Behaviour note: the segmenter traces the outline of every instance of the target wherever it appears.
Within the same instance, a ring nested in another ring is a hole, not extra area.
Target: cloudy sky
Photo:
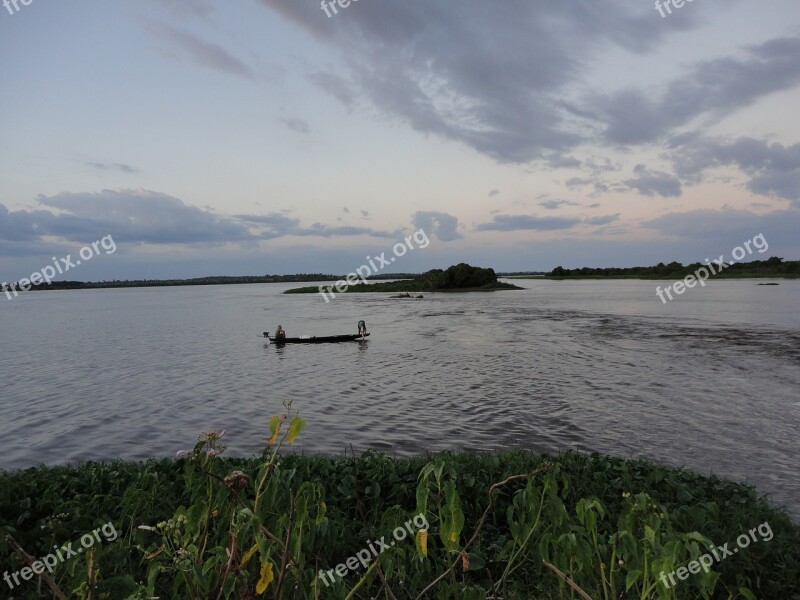
[[[663,17],[649,0],[358,0],[334,13],[316,0],[61,0],[35,0],[0,10],[0,276],[10,282],[109,234],[119,249],[70,273],[71,280],[309,272],[345,273],[422,227],[432,242],[395,262],[396,271],[419,271],[463,261],[504,270],[549,270],[556,266],[629,266],[717,257],[761,232],[769,242],[769,254],[800,260],[800,4],[795,0],[695,0]]]

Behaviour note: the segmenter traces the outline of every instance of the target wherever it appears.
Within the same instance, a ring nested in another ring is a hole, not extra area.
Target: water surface
[[[713,281],[665,305],[657,299],[653,281],[523,281],[524,292],[426,294],[423,300],[386,300],[386,294],[343,295],[326,304],[318,295],[281,295],[287,284],[34,292],[0,304],[0,324],[4,340],[0,364],[0,413],[5,439],[0,468],[91,459],[173,456],[177,450],[191,447],[200,431],[227,429],[230,453],[252,455],[264,447],[269,416],[280,412],[283,399],[291,398],[308,422],[297,448],[309,453],[338,453],[376,448],[397,456],[446,449],[501,449],[522,447],[551,452],[572,449],[646,458],[751,483],[800,515],[799,439],[800,419],[800,281],[781,281],[779,286],[759,286],[752,280]],[[281,323],[290,335],[355,333],[358,319],[365,318],[372,335],[367,343],[274,347],[258,334]]]

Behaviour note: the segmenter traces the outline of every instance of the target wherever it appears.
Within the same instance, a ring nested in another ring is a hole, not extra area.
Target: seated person
[[[275,339],[280,340],[281,340],[285,339],[286,335],[281,325],[278,325],[278,326],[275,333]]]

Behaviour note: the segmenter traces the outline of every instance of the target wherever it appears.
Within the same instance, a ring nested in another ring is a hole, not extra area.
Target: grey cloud
[[[169,244],[215,244],[236,241],[242,242],[255,239],[240,223],[185,204],[176,198],[146,190],[105,190],[95,193],[63,193],[52,196],[39,195],[38,203],[55,210],[28,210],[10,211],[0,204],[0,240],[35,243],[46,237],[52,237],[80,243],[96,240],[105,235],[112,235],[117,242]]]
[[[310,127],[307,121],[299,118],[286,118],[281,120],[290,130],[297,133],[306,134],[310,133]]]
[[[493,197],[497,195],[499,195],[500,191],[497,189],[493,189],[488,193],[488,197]]]
[[[552,155],[545,157],[546,165],[553,169],[566,168],[579,168],[583,162],[571,156],[559,155]]]
[[[640,53],[656,47],[672,32],[691,28],[697,22],[688,10],[663,22],[651,14],[652,7],[633,9],[627,3],[605,0],[588,3],[512,0],[501,3],[473,3],[454,19],[452,2],[444,0],[409,0],[402,2],[359,2],[331,23],[316,3],[287,2],[283,0],[260,0],[263,5],[302,27],[323,42],[335,48],[345,60],[352,86],[341,78],[312,75],[311,80],[351,105],[355,87],[382,113],[398,119],[421,133],[437,135],[466,145],[502,163],[522,163],[541,157],[557,166],[577,166],[578,160],[564,155],[586,138],[573,124],[577,116],[564,105],[565,90],[583,76],[587,58],[600,44],[617,45]]]
[[[663,197],[676,197],[680,196],[682,192],[682,188],[680,180],[675,176],[659,171],[652,171],[648,169],[643,165],[639,164],[634,169],[635,177],[625,180],[625,184],[629,187],[638,191],[643,195],[650,196],[657,194]]]
[[[333,74],[325,72],[316,72],[309,75],[309,79],[322,90],[328,93],[338,100],[346,107],[352,107],[355,103],[355,96],[354,85],[343,78]]]
[[[233,75],[250,79],[254,79],[254,73],[248,65],[217,44],[203,40],[191,33],[151,19],[143,19],[144,26],[152,34],[181,49],[189,60],[199,65]]]
[[[700,62],[682,77],[670,83],[660,96],[635,89],[623,90],[609,96],[594,98],[589,103],[595,106],[600,119],[608,123],[604,136],[610,143],[629,145],[656,141],[674,128],[687,124],[698,115],[709,114],[718,118],[740,108],[748,106],[760,98],[777,91],[789,89],[800,83],[800,37],[787,37],[771,40],[761,45],[748,47],[743,57],[725,57]]]
[[[41,205],[57,209],[63,214],[54,215],[46,233],[72,239],[85,239],[109,233],[118,241],[138,242],[164,244],[175,243],[219,243],[252,240],[253,236],[241,225],[226,217],[221,217],[187,204],[176,198],[162,193],[142,189],[136,190],[104,190],[100,192],[66,193],[49,196],[40,195],[37,200]]]
[[[646,227],[667,235],[684,240],[712,240],[719,252],[727,252],[731,250],[731,244],[737,245],[762,233],[769,243],[771,252],[779,253],[781,245],[797,247],[797,232],[800,228],[800,211],[794,210],[775,211],[764,214],[758,214],[750,211],[733,209],[721,210],[702,209],[693,211],[670,213],[641,224]]]
[[[429,237],[433,236],[442,241],[452,241],[460,239],[464,236],[458,232],[458,218],[443,212],[423,211],[414,213],[413,220],[415,228],[424,230]]]
[[[307,237],[311,236],[327,238],[366,235],[383,238],[396,238],[401,235],[401,231],[385,231],[362,227],[343,226],[333,227],[316,222],[309,227],[302,227],[298,218],[290,217],[283,213],[277,213],[273,212],[266,215],[235,215],[235,218],[245,223],[259,227],[263,231],[258,235],[263,239],[273,239],[290,236]]]
[[[580,218],[568,217],[538,217],[530,215],[495,215],[491,222],[478,224],[475,228],[476,231],[502,231],[506,232],[524,230],[549,231],[567,229],[573,227],[581,222]]]
[[[540,202],[539,205],[546,209],[550,210],[554,210],[564,205],[571,206],[578,206],[578,203],[566,200],[555,200],[551,199]]]
[[[117,163],[109,163],[91,162],[87,162],[86,164],[99,170],[107,171],[108,170],[116,170],[123,173],[130,174],[134,174],[139,172],[139,170],[127,164]]]
[[[616,213],[611,215],[592,217],[584,219],[584,222],[590,225],[599,226],[606,225],[615,221],[619,219],[621,213]]]
[[[771,144],[748,137],[742,137],[732,142],[706,139],[700,140],[693,145],[675,150],[673,156],[676,173],[688,180],[695,182],[702,180],[703,173],[708,169],[720,166],[732,165],[737,167],[750,177],[746,188],[755,194],[779,197],[791,201],[800,207],[800,143],[788,146],[778,143]]]

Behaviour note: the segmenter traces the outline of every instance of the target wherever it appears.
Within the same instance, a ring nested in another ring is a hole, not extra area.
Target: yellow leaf
[[[457,542],[458,540],[458,533],[454,530],[452,530],[449,538],[451,542]]]
[[[148,553],[144,558],[148,560],[153,558],[157,556],[163,551],[164,551],[165,547],[164,545],[161,545],[158,549],[152,552]]]
[[[280,420],[278,416],[273,416],[270,420],[269,424],[271,436],[268,441],[268,445],[273,445],[277,440],[279,434],[280,426]]]
[[[296,416],[292,419],[287,437],[287,443],[292,444],[296,438],[296,437],[305,426],[305,421],[298,416]]]
[[[415,544],[418,552],[422,557],[427,557],[427,545],[428,531],[424,529],[417,531],[415,539]]]
[[[246,552],[242,559],[241,564],[242,569],[246,568],[250,560],[258,548],[258,543],[256,543]]]
[[[274,580],[273,569],[273,564],[270,562],[262,562],[262,565],[260,575],[260,579],[256,586],[256,593],[260,595],[264,593],[269,585]]]

